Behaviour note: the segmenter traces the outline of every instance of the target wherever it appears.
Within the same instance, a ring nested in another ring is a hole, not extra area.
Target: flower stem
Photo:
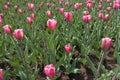
[[[100,68],[103,61],[104,60],[105,52],[103,51],[100,61],[100,62],[97,69],[98,73],[100,70]],[[97,79],[99,75],[94,79],[96,80]]]

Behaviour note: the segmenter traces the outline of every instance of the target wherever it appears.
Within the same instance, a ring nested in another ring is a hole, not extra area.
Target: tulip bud
[[[81,3],[79,3],[79,5],[81,8],[83,4]]]
[[[20,7],[17,5],[15,5],[14,8],[16,10]]]
[[[44,72],[47,76],[51,78],[54,77],[55,73],[55,66],[52,64],[48,64],[50,65],[46,65],[44,68]]]
[[[86,3],[86,7],[88,8],[92,8],[92,3]]]
[[[29,3],[28,6],[28,10],[34,10],[34,4],[33,3]]]
[[[23,10],[21,9],[19,9],[18,12],[19,14],[23,14]]]
[[[106,9],[109,13],[110,12],[112,8],[111,7],[107,7]]]
[[[65,2],[65,6],[70,6],[70,4],[67,0],[67,2]]]
[[[84,15],[82,18],[83,21],[87,23],[91,21],[92,20],[92,16],[90,15]]]
[[[6,5],[9,6],[11,5],[10,2],[7,2]]]
[[[104,16],[104,20],[107,21],[108,21],[110,17],[109,14],[107,14]]]
[[[2,24],[2,21],[3,23],[1,16],[0,18],[0,24]]]
[[[84,15],[88,15],[90,13],[88,11],[84,11],[83,14]]]
[[[27,17],[27,22],[28,24],[32,24],[33,20],[31,17]]]
[[[6,10],[10,7],[8,5],[4,5],[3,9]]]
[[[64,8],[60,8],[59,10],[61,14],[64,14]]]
[[[0,13],[0,18],[3,18],[4,16],[4,14],[2,13]]]
[[[31,16],[30,17],[33,19],[35,18],[35,14],[33,13],[29,15]]]
[[[0,80],[4,80],[3,75],[3,71],[4,70],[0,69]]]
[[[68,53],[72,52],[71,51],[71,45],[70,44],[66,44],[64,47],[65,51]]]
[[[98,15],[99,19],[104,19],[104,15],[101,11]]]
[[[114,1],[113,4],[113,8],[115,9],[119,9],[120,5],[120,3],[118,1]]]
[[[46,14],[48,17],[52,17],[52,11],[48,10],[46,13]]]
[[[112,39],[111,39],[107,37],[102,39],[101,48],[105,51],[109,50],[111,47],[113,43],[112,44]]]
[[[99,10],[103,9],[102,8],[102,4],[99,4],[98,7]]]
[[[62,5],[63,4],[63,0],[59,0],[59,4]]]
[[[66,19],[66,21],[71,22],[72,20],[72,12],[64,12],[64,15]]]
[[[74,9],[77,10],[81,7],[80,6],[79,3],[75,3],[74,5]]]
[[[10,34],[12,33],[12,30],[10,25],[6,25],[2,27],[5,33]]]
[[[54,30],[55,29],[57,25],[57,21],[54,19],[48,19],[47,23],[47,27],[51,30]]]
[[[24,36],[24,34],[23,29],[18,29],[14,30],[13,36],[18,40],[22,40]]]

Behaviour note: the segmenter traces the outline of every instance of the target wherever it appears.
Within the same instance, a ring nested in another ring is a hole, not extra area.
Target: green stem
[[[104,59],[105,54],[104,51],[101,57],[100,62],[98,66],[98,70],[97,68],[98,72],[99,72],[101,65]]]

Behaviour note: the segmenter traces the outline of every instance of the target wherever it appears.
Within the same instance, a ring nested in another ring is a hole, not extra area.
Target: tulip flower
[[[57,25],[57,21],[54,19],[48,19],[47,23],[47,27],[51,30],[54,30],[55,29]]]
[[[52,11],[48,10],[46,13],[46,14],[48,17],[52,17]]]
[[[99,10],[102,10],[102,4],[99,4],[98,7]]]
[[[63,4],[63,0],[59,0],[59,4],[62,5]]]
[[[14,30],[13,36],[18,40],[22,40],[24,36],[24,34],[23,29],[18,29]]]
[[[3,21],[1,17],[0,18],[0,23],[1,25]]]
[[[10,7],[8,5],[4,5],[3,9],[6,10]]]
[[[59,10],[61,14],[64,14],[64,8],[60,8]]]
[[[71,45],[70,44],[66,44],[64,47],[65,51],[68,53],[72,52],[71,51]]]
[[[6,5],[9,6],[11,5],[10,2],[7,2]]]
[[[18,13],[21,14],[23,14],[23,10],[22,9],[18,9]]]
[[[12,30],[10,25],[6,25],[2,27],[5,33],[10,34],[12,33]]]
[[[31,16],[30,17],[33,19],[35,18],[35,14],[33,13],[29,15]]]
[[[84,15],[82,18],[83,21],[87,23],[91,21],[92,20],[92,16],[90,15]]]
[[[32,24],[33,23],[33,19],[31,17],[27,17],[27,22],[28,24]]]
[[[88,11],[84,11],[83,14],[84,15],[88,15],[90,13]]]
[[[104,15],[101,11],[98,15],[99,19],[104,19]]]
[[[74,9],[77,10],[81,7],[80,6],[79,3],[75,3],[74,5]]]
[[[48,64],[50,65],[46,65],[44,68],[44,72],[47,76],[51,78],[54,77],[55,73],[56,69],[55,71],[55,66],[52,64]]]
[[[28,3],[28,10],[34,10],[34,4],[32,3]]]
[[[105,51],[109,50],[111,47],[113,43],[112,44],[112,39],[107,37],[102,39],[101,48]]]
[[[120,2],[116,1],[114,1],[113,4],[113,8],[115,9],[119,9],[120,5]]]
[[[65,2],[65,6],[70,6],[70,4],[67,0],[67,2]]]
[[[0,18],[3,18],[4,16],[4,14],[2,13],[0,13]]]
[[[66,21],[71,22],[72,20],[72,12],[64,12],[64,15],[66,19]]]
[[[16,10],[20,7],[17,5],[15,5],[14,8]]]
[[[92,8],[92,3],[88,2],[90,3],[86,3],[86,7],[88,8]]]
[[[108,15],[107,13],[104,17],[104,20],[107,21],[110,19],[109,13]]]
[[[3,71],[4,70],[0,69],[0,80],[4,80],[3,75]]]

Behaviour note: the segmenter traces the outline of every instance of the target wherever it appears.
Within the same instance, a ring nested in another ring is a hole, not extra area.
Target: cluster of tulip
[[[101,20],[103,20],[107,22],[108,20],[109,22],[110,16],[110,11],[113,9],[118,10],[116,9],[120,9],[120,0],[114,0],[112,5],[111,0],[105,0],[109,5],[110,6],[106,8],[107,14],[104,14],[103,10],[102,12],[103,6],[102,4],[103,0],[99,0],[99,3],[97,9],[98,7],[99,12],[97,17]],[[23,33],[26,33],[24,29],[18,28],[20,29],[15,29],[14,32],[11,25],[7,24],[8,25],[4,25],[2,28],[4,32],[5,33],[9,35],[11,35],[13,32],[13,37],[17,40],[19,41],[20,40],[24,39],[25,34]],[[60,15],[62,15],[65,19],[66,23],[72,23],[73,19],[73,15],[74,15],[72,11],[68,11],[62,6],[63,4],[67,7],[71,6],[71,3],[67,1],[66,0],[65,4],[63,0],[59,0],[60,7],[58,11],[59,11]],[[90,11],[88,10],[92,8],[95,3],[96,5],[96,2],[91,0],[86,0],[85,5],[87,8],[87,10],[84,10],[82,14],[83,14],[82,17],[81,21],[87,24],[91,22],[93,18],[93,17]],[[53,14],[52,10],[47,10],[45,14],[49,19],[46,20],[46,24],[45,24],[49,30],[54,31],[58,25],[58,20],[53,18]],[[104,52],[106,52],[110,50],[110,49],[113,45],[113,39],[108,37],[104,37],[106,38],[102,38],[101,42],[101,46],[98,47],[101,47]],[[45,65],[44,68],[44,72],[49,78],[53,78],[54,77],[56,72],[56,68],[54,64],[52,63]],[[32,12],[32,13],[29,14],[29,17],[26,18],[26,23],[29,25],[31,25],[35,22],[33,22],[37,16],[36,15],[36,14]],[[66,43],[66,45],[64,47],[64,51],[69,54],[72,50],[72,47],[70,43]],[[74,6],[74,10],[76,11],[80,9],[85,4],[81,3],[75,3]],[[18,5],[15,5],[14,8],[21,16],[24,12],[24,10],[20,9]],[[29,11],[31,11],[35,10],[35,7],[33,3],[28,3],[28,5],[27,6]],[[10,2],[7,2],[3,7],[4,10],[8,10],[11,5]],[[2,13],[0,13],[0,25],[4,23],[3,22],[4,14]],[[0,71],[0,80],[3,80],[3,73],[1,68]],[[52,7],[56,8],[56,5],[53,5],[49,3],[46,3],[46,6],[49,7],[51,6]],[[43,2],[42,1],[38,8],[39,10],[40,8],[44,3],[45,2]],[[29,0],[23,0],[26,2]]]

